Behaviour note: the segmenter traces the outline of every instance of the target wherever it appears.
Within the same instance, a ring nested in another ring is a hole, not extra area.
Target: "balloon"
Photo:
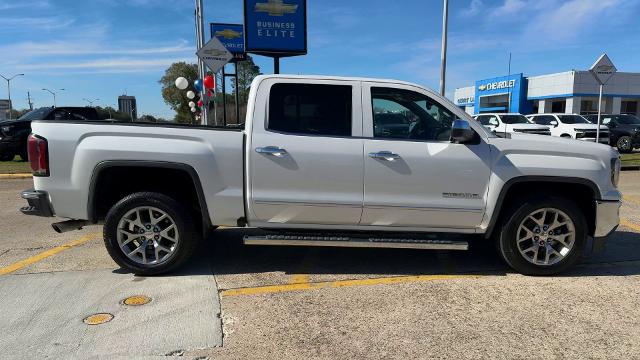
[[[191,109],[191,112],[195,113],[196,112],[196,108],[195,107],[191,107],[190,111]]]
[[[187,88],[189,84],[187,79],[183,77],[179,77],[175,80],[175,84],[178,89],[183,90]]]
[[[214,76],[209,75],[205,77],[203,83],[206,89],[211,89],[215,87],[215,81],[213,77]]]
[[[191,100],[188,104],[190,108],[194,108],[196,104],[192,101]]]
[[[199,92],[201,92],[203,89],[203,84],[201,79],[198,79],[194,81],[194,88]]]
[[[197,104],[199,106],[197,107],[202,107],[203,105],[203,104],[202,100],[199,100]]]
[[[194,99],[195,97],[195,93],[192,91],[188,91],[187,93],[187,97],[190,99]]]

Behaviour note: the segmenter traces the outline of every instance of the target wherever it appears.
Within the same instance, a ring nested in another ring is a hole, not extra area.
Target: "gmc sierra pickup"
[[[34,189],[22,192],[29,205],[21,209],[24,214],[69,218],[52,226],[59,232],[104,222],[104,241],[109,254],[122,267],[139,274],[156,274],[173,270],[188,260],[198,240],[217,226],[264,228],[263,236],[244,236],[245,245],[269,245],[367,247],[466,250],[471,241],[494,241],[505,262],[520,273],[538,275],[559,273],[577,262],[591,237],[598,245],[618,226],[621,195],[617,188],[620,164],[618,153],[609,146],[532,134],[512,134],[503,138],[495,136],[450,101],[420,86],[397,81],[351,78],[277,75],[257,77],[251,86],[245,128],[237,129],[150,124],[112,124],[65,121],[34,121],[28,142],[29,158],[34,177]]]

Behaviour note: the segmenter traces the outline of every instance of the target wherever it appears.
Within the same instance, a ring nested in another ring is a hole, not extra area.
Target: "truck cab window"
[[[440,141],[449,141],[452,121],[456,119],[452,113],[436,102],[426,96],[416,92],[400,89],[375,87],[371,89],[373,114],[374,138],[381,138],[406,139]]]
[[[351,136],[352,126],[352,87],[340,85],[320,85],[283,83],[276,84],[271,88],[269,102],[268,129],[289,133],[328,136]]]

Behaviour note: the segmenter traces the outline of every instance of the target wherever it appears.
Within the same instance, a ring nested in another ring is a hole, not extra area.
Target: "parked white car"
[[[484,113],[475,116],[475,119],[488,129],[493,132],[499,135],[502,134],[522,133],[544,135],[551,135],[548,127],[534,124],[523,115],[518,113]]]
[[[548,126],[552,136],[595,142],[596,140],[596,133],[598,128],[597,124],[592,123],[584,117],[577,114],[561,114],[550,113],[546,114],[532,114],[527,116],[531,121],[537,124]],[[600,130],[600,137],[599,142],[603,144],[609,144],[609,139],[610,135],[608,126],[601,125]]]
[[[35,188],[21,193],[28,205],[20,210],[27,215],[64,217],[72,220],[53,224],[58,232],[74,230],[88,224],[104,223],[104,239],[108,252],[120,266],[138,274],[157,274],[175,269],[189,259],[199,239],[215,240],[215,234],[208,231],[218,226],[264,229],[264,233],[248,232],[243,241],[248,245],[319,246],[466,250],[471,241],[495,241],[500,254],[508,265],[525,274],[550,275],[567,269],[581,258],[590,237],[599,245],[618,227],[621,195],[617,188],[620,166],[619,153],[612,148],[580,141],[569,147],[559,138],[515,133],[506,138],[495,136],[445,97],[417,85],[389,80],[310,76],[274,75],[256,77],[250,88],[245,129],[169,124],[56,121],[35,121],[27,144]]]

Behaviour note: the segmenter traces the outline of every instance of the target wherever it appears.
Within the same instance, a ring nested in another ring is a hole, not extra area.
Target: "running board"
[[[424,239],[403,239],[381,238],[357,238],[341,236],[325,236],[281,235],[269,235],[265,236],[244,236],[244,245],[292,246],[334,247],[365,248],[388,248],[411,249],[452,250],[468,250],[468,243],[464,241],[438,240]]]

